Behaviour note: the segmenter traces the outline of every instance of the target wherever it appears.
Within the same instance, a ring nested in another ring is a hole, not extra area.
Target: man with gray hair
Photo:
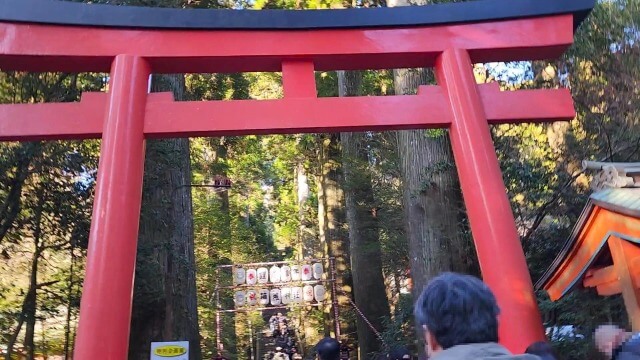
[[[431,360],[488,360],[492,359],[509,360],[540,360],[537,356],[528,354],[520,355],[512,355],[508,350],[498,343],[498,318],[499,310],[495,297],[491,291],[481,280],[472,276],[453,273],[443,273],[430,281],[415,304],[415,315],[417,323],[423,326],[426,345],[425,350]]]

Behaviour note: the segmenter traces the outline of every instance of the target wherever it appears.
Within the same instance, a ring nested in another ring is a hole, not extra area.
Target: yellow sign
[[[187,348],[177,345],[164,345],[166,346],[161,346],[154,349],[154,355],[162,357],[166,357],[168,358],[172,357],[176,357],[187,353]]]

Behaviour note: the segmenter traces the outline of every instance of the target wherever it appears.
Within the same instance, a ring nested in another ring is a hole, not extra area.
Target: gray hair
[[[444,273],[431,280],[415,303],[414,314],[418,324],[425,326],[443,349],[462,344],[494,342],[498,342],[498,319],[499,309],[495,297],[489,288],[480,280],[474,276],[452,273]]]

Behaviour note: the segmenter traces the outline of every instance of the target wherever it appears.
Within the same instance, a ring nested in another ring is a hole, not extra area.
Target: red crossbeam
[[[81,28],[25,24],[0,23],[0,67],[4,70],[45,71],[108,71],[114,57],[119,54],[133,54],[146,58],[156,73],[280,71],[283,61],[303,58],[314,63],[316,70],[339,70],[426,67],[433,66],[438,55],[448,48],[468,49],[473,62],[546,59],[558,57],[573,41],[573,16],[569,14],[539,18],[468,24],[413,28],[298,31],[189,31],[167,30],[131,30],[96,28]]]
[[[365,97],[295,98],[268,100],[201,101],[175,102],[170,93],[150,93],[147,100],[144,132],[148,138],[263,134],[280,133],[284,134],[299,133],[355,131],[382,131],[417,128],[447,128],[453,119],[440,86],[421,86],[418,95]],[[80,102],[71,103],[23,104],[0,105],[0,140],[75,139],[97,138],[101,137],[105,108],[109,96],[103,93],[85,93]],[[503,91],[495,83],[478,86],[489,123],[494,124],[509,122],[538,122],[570,120],[576,116],[568,89]]]
[[[16,141],[99,138],[102,133],[105,111],[108,100],[108,94],[87,92],[82,94],[81,102],[63,103],[13,104],[0,104],[0,141]]]
[[[510,123],[519,123],[535,121],[538,122],[547,122],[571,120],[576,116],[570,91],[566,89],[527,90],[509,91],[500,91],[498,83],[492,83],[479,86],[480,94],[489,123],[493,124]]]

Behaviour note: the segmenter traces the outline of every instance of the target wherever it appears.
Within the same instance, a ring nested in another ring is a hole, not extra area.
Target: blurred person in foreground
[[[601,325],[594,331],[594,338],[597,349],[611,360],[631,360],[640,359],[640,333],[634,333],[628,332],[618,326],[612,325]]]
[[[316,346],[316,351],[318,355],[318,360],[339,360],[340,356],[340,344],[335,338],[326,337],[319,341]]]

